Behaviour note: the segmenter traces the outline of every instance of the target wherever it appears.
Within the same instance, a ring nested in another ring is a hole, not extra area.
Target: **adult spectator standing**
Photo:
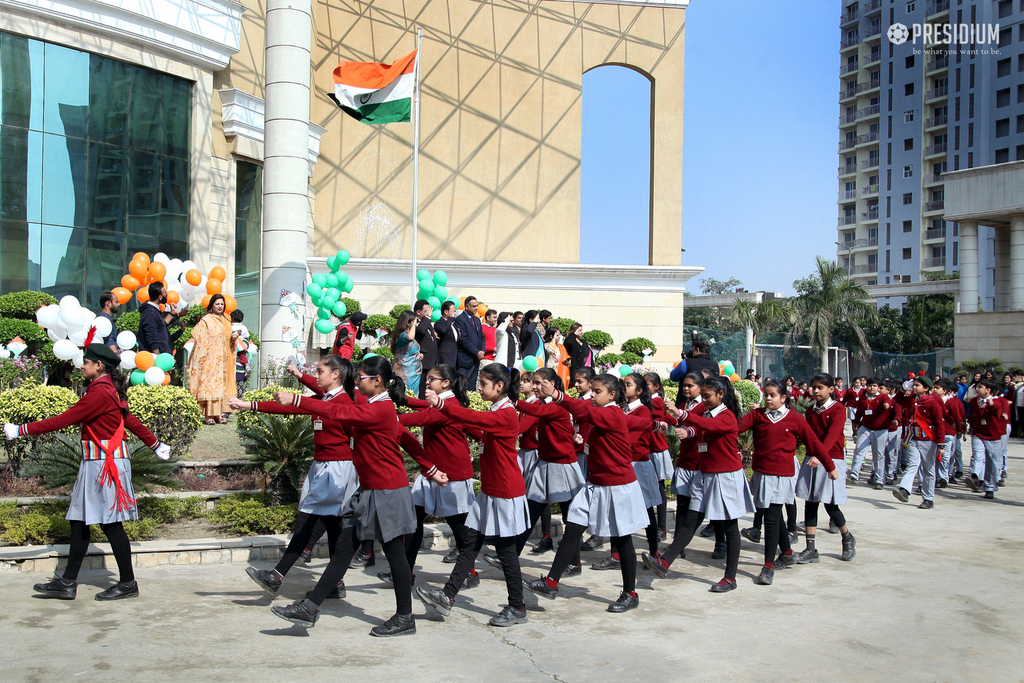
[[[495,360],[509,368],[521,369],[521,359],[519,353],[519,341],[518,334],[513,331],[513,317],[511,313],[505,312],[498,315],[498,322],[495,333],[496,339],[496,349]]]
[[[484,335],[481,321],[477,315],[478,301],[475,296],[467,296],[464,300],[464,314],[456,318],[453,326],[457,332],[458,354],[456,369],[466,377],[469,387],[475,389],[477,382],[479,363],[484,357],[485,349]]]
[[[117,331],[115,326],[113,316],[118,312],[119,304],[115,296],[109,292],[105,292],[100,297],[99,302],[101,311],[96,316],[105,318],[109,320],[111,324],[111,333],[102,340],[102,343],[107,346],[116,353],[119,351],[116,342]]]
[[[582,324],[575,322],[570,328],[563,342],[565,347],[568,352],[570,360],[570,378],[575,378],[577,372],[586,367],[590,367],[592,363],[592,351],[588,344],[582,337],[584,331]]]
[[[539,322],[539,313],[535,310],[530,310],[525,313],[524,322],[520,335],[521,349],[522,357],[537,356],[542,353],[542,349],[543,341],[541,336],[538,332]]]
[[[354,346],[357,339],[361,337],[362,333],[361,328],[362,323],[367,319],[367,314],[357,311],[349,316],[349,318],[338,325],[336,338],[332,350],[332,354],[351,360],[354,350]]]
[[[197,323],[193,329],[192,338],[194,345],[189,357],[188,368],[189,389],[203,410],[207,425],[226,424],[228,420],[227,414],[230,409],[227,404],[228,399],[238,396],[235,373],[235,349],[238,333],[233,332],[231,320],[225,313],[225,297],[221,294],[216,294],[211,297],[206,314]]]
[[[173,342],[179,338],[184,330],[184,326],[177,316],[177,306],[173,304],[166,304],[167,313],[162,313],[158,305],[167,303],[166,291],[162,282],[153,282],[148,287],[149,301],[140,306],[140,317],[139,330],[137,335],[138,349],[150,352],[156,355],[173,352]],[[169,325],[175,325],[176,329],[172,333],[169,329]]]
[[[547,349],[545,345],[547,339],[548,330],[550,327],[553,315],[550,311],[541,309],[539,312],[539,322],[537,329],[539,335],[542,341],[541,348],[544,352],[543,354],[538,353],[538,355],[544,355],[545,361],[547,360]]]
[[[509,326],[510,333],[514,333],[517,339],[521,337],[524,315],[522,311],[517,311],[512,314],[512,320]]]
[[[447,301],[442,303],[441,310],[442,316],[434,325],[437,341],[438,363],[446,365],[453,369],[457,367],[458,347],[458,332],[454,325],[455,317],[455,306],[453,302]]]
[[[482,330],[484,337],[484,355],[479,364],[480,369],[496,360],[497,341],[496,337],[497,329],[497,322],[498,314],[496,310],[490,309],[485,315],[483,321]]]
[[[420,347],[422,370],[418,392],[419,398],[423,399],[425,389],[427,372],[437,364],[438,350],[436,333],[430,319],[432,314],[432,306],[425,300],[420,299],[415,302],[414,310],[417,320],[415,335],[415,341]]]
[[[682,355],[685,365],[681,363],[669,374],[672,381],[681,382],[686,372],[702,372],[706,377],[720,375],[719,367],[710,356],[710,344],[705,340],[698,339],[693,341],[690,351]],[[676,401],[676,407],[682,406],[686,401],[683,392],[679,392]]]

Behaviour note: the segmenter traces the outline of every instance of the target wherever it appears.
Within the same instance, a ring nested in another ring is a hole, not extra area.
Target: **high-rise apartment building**
[[[855,281],[866,285],[921,281],[927,273],[952,273],[959,270],[958,224],[944,221],[943,172],[1024,159],[1024,0],[844,0],[841,7],[838,230],[837,255]],[[992,229],[982,227],[979,232],[980,304],[986,310],[994,310],[995,249],[1005,246],[995,240]],[[896,299],[878,301],[896,305]]]

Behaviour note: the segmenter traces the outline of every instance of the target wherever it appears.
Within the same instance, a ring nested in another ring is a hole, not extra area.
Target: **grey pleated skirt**
[[[567,521],[576,524],[587,526],[591,534],[606,537],[617,537],[629,535],[648,526],[649,520],[640,485],[635,481],[625,485],[609,486],[600,486],[589,483],[582,488],[570,504]]]
[[[469,510],[466,525],[487,537],[513,537],[522,533],[528,528],[529,516],[526,495],[513,498],[496,498],[480,492],[476,496]]]
[[[651,461],[654,465],[657,477],[659,481],[663,481],[672,479],[674,474],[674,464],[671,453],[667,450],[656,452],[651,452],[650,457]]]
[[[807,456],[800,468],[795,489],[796,496],[804,500],[812,502],[831,503],[839,505],[847,503],[846,476],[847,466],[845,460],[832,460],[839,475],[835,480],[828,479],[828,474],[824,467],[820,465],[816,468],[810,467],[808,463],[811,456]]]
[[[525,480],[539,461],[539,457],[537,449],[519,449],[518,454],[518,459],[520,468]]]
[[[359,487],[359,479],[352,461],[314,461],[303,483],[299,506],[299,511],[307,514],[340,516],[347,502]]]
[[[588,480],[588,472],[587,463],[588,451],[584,450],[583,452],[577,452],[577,463],[584,478],[584,480]]]
[[[445,517],[468,513],[474,500],[473,479],[449,481],[446,486],[442,486],[436,482],[420,474],[412,484],[412,498],[414,506],[423,507],[426,513],[438,517]]]
[[[661,489],[662,483],[656,474],[654,464],[650,461],[634,461],[632,464],[638,482],[641,488],[645,507],[649,508],[659,505],[662,501]]]
[[[530,473],[526,481],[526,496],[528,500],[540,503],[550,503],[571,501],[585,484],[585,479],[577,463],[552,463],[540,460]]]
[[[783,476],[771,475],[754,471],[749,486],[754,503],[757,508],[767,508],[772,504],[786,504],[793,503],[795,498],[795,478],[791,476]]]
[[[68,512],[65,517],[67,520],[84,521],[87,525],[115,523],[139,519],[136,505],[120,510],[116,509],[116,489],[113,482],[100,486],[99,479],[105,464],[104,458],[97,460],[82,460],[71,496]],[[128,495],[135,498],[131,480],[132,474],[131,464],[129,458],[114,458],[117,468],[121,484]]]
[[[691,498],[690,509],[703,512],[708,520],[725,520],[738,519],[755,510],[753,501],[743,469],[731,472],[719,473],[703,473],[699,480],[695,479],[691,486]]]
[[[680,468],[676,468],[673,474],[671,487],[674,494],[682,496],[691,497],[691,491],[696,479],[701,479],[702,473],[698,470],[691,470]]]
[[[385,543],[397,537],[415,532],[417,526],[409,486],[403,488],[374,490],[359,488],[349,499],[342,513],[344,528],[355,526],[357,538],[362,541],[374,539]]]

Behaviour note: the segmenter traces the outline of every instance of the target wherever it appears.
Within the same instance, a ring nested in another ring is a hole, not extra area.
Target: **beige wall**
[[[956,361],[973,360],[984,361],[995,358],[1000,359],[1005,367],[1016,365],[1024,366],[1024,312],[991,312],[961,313],[955,315],[955,345]]]
[[[314,6],[314,122],[327,128],[313,182],[317,192],[315,254],[327,255],[342,247],[362,257],[409,258],[411,247],[412,125],[369,126],[348,118],[327,96],[333,89],[331,73],[340,60],[390,62],[415,48],[415,25],[424,27],[422,55],[423,84],[418,258],[578,263],[579,252],[582,74],[601,64],[629,65],[652,77],[654,132],[652,166],[657,169],[652,189],[651,264],[680,265],[681,224],[684,10],[617,5],[507,0],[497,2],[450,0],[424,3],[378,0],[366,6],[328,0]]]

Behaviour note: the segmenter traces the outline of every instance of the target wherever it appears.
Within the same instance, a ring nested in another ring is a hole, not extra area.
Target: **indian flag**
[[[414,80],[417,51],[413,52],[390,64],[355,62],[341,62],[332,73],[336,91],[331,97],[344,111],[358,120],[371,124],[384,124],[398,122],[407,122],[411,120],[411,105],[415,84]]]

